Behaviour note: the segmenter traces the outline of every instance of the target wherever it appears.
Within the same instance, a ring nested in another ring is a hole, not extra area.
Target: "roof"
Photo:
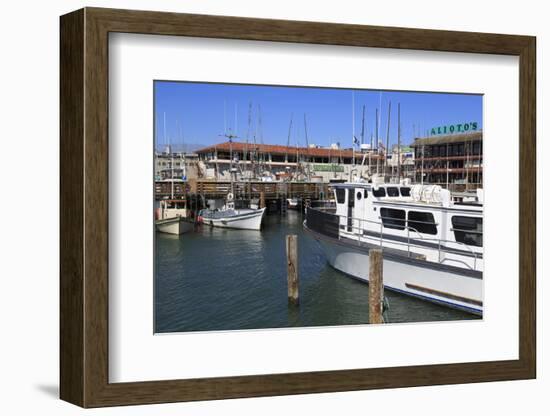
[[[281,154],[296,154],[296,152],[302,155],[317,157],[346,157],[350,158],[353,157],[354,153],[352,149],[341,149],[319,148],[297,147],[291,147],[279,145],[257,144],[237,142],[232,142],[232,151],[241,152],[246,150],[250,152],[255,150],[262,153]],[[224,142],[219,144],[206,147],[197,150],[196,153],[201,154],[222,150],[226,151],[230,151],[230,142]],[[355,157],[361,157],[360,151],[355,151]]]
[[[414,142],[409,147],[415,147],[428,145],[447,144],[459,143],[477,141],[482,141],[482,131],[477,132],[445,135],[432,136],[423,138],[416,138]]]

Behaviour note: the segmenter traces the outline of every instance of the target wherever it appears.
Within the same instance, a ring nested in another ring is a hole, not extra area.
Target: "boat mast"
[[[355,105],[354,92],[352,89],[352,155],[353,153],[352,162],[352,166],[355,166],[356,162],[355,161],[355,140],[356,142],[355,133]],[[351,181],[352,174],[352,169],[350,169],[350,183]]]
[[[252,106],[252,102],[249,102],[248,117],[248,126],[245,144],[244,157],[245,162],[246,162],[248,151],[248,146],[251,128],[251,120]],[[248,177],[249,187],[248,185],[249,193],[249,201],[251,198],[251,185],[250,187],[251,176],[253,176],[253,164],[252,159],[249,155],[250,163],[250,170],[251,174],[247,175]]]
[[[361,138],[361,145],[365,144],[364,143],[365,124],[365,105],[363,105],[362,110],[362,121]]]
[[[389,174],[388,173],[388,153],[390,149],[390,145],[389,141],[390,133],[391,112],[391,101],[389,101],[388,114],[387,128],[386,141],[385,157],[384,166],[385,175]],[[390,165],[390,173],[393,173],[392,169]]]
[[[234,134],[230,133],[227,132],[226,113],[226,109],[225,100],[224,103],[224,134],[219,136],[221,136],[225,137],[229,140],[230,160],[229,170],[230,176],[230,184],[231,194],[235,195],[234,194],[233,171],[233,158],[232,143],[233,139],[239,137]],[[235,111],[235,116],[236,114],[236,109]],[[236,117],[235,119],[235,124],[236,122]]]
[[[378,176],[379,172],[379,153],[380,155],[379,148],[379,108],[376,109],[375,121],[376,125],[375,126],[375,131],[376,149],[377,157],[376,168],[376,172]]]
[[[422,145],[421,156],[421,184],[423,187],[424,177],[424,160],[425,154],[424,156],[425,147],[426,146]]]
[[[397,173],[398,181],[400,181],[401,177],[401,150],[400,152],[401,144],[401,132],[400,111],[400,103],[398,103],[398,142],[397,151],[398,155],[397,166]]]
[[[304,112],[304,129],[305,133],[306,151],[306,166],[307,166],[306,170],[306,174],[308,182],[311,180],[310,175],[310,164],[309,149],[309,145],[307,129],[307,124],[306,115]]]
[[[289,164],[288,152],[290,147],[290,142],[291,132],[293,120],[293,113],[291,113],[291,115],[288,132],[287,139],[286,153],[285,157],[287,165]],[[289,172],[290,170],[290,166],[288,166],[289,168]]]
[[[263,135],[262,124],[261,111],[261,107],[259,103],[258,105],[258,124],[257,126],[258,136],[260,140],[260,145],[263,145]],[[265,163],[265,153],[262,152],[261,163],[260,165],[261,169],[265,169],[264,165]]]
[[[447,139],[446,150],[446,157],[447,161],[446,166],[446,189],[449,190],[449,144]]]
[[[171,199],[174,199],[174,187],[173,164],[174,166],[173,153],[171,147],[170,139],[167,140],[166,131],[166,115],[165,111],[163,115],[164,117],[164,121],[163,119],[164,125],[164,141],[168,143],[168,149],[170,153],[171,163]]]

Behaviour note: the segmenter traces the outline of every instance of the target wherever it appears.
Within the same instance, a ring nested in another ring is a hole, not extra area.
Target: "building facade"
[[[384,155],[376,151],[344,149],[337,146],[325,147],[293,147],[277,145],[255,144],[236,142],[225,142],[197,150],[202,176],[208,179],[229,180],[230,176],[230,169],[232,165],[238,180],[258,179],[283,180],[316,181],[327,182],[332,179],[349,179],[350,175],[356,177],[367,177],[378,169],[382,169],[384,161]]]
[[[479,188],[483,188],[483,158],[482,131],[475,132],[417,138],[410,146],[415,152],[415,182],[437,184],[452,190],[460,191]]]

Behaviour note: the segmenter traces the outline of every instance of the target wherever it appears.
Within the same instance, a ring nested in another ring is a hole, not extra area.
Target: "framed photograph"
[[[61,16],[61,219],[60,398],[83,407],[93,407],[536,378],[536,318],[535,37],[90,8]]]

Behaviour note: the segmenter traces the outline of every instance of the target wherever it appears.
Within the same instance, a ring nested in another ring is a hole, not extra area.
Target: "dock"
[[[249,200],[254,199],[263,200],[266,206],[273,206],[278,210],[285,210],[287,198],[295,198],[300,201],[314,201],[327,199],[329,195],[329,183],[317,182],[287,182],[237,181],[233,184],[234,200]],[[187,199],[195,206],[204,207],[205,200],[225,198],[231,191],[231,181],[194,180],[173,182],[173,198]],[[172,181],[155,181],[155,197],[157,201],[172,196]]]

